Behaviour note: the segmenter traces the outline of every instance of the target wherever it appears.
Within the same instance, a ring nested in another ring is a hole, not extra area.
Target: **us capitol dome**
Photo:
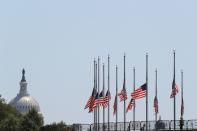
[[[27,83],[25,77],[25,71],[23,68],[22,73],[22,78],[20,84],[20,90],[16,97],[9,102],[9,106],[10,105],[15,108],[22,114],[24,115],[25,114],[29,112],[29,110],[31,110],[33,108],[38,111],[39,114],[41,114],[39,104],[34,98],[29,95],[31,94],[28,94],[27,89]]]

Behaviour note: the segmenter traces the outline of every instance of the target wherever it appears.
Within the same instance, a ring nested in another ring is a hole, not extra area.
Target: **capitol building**
[[[22,73],[22,78],[20,82],[20,88],[19,92],[16,97],[12,99],[9,103],[9,105],[10,105],[18,110],[21,114],[25,114],[29,112],[29,110],[31,110],[33,108],[38,111],[39,114],[41,114],[39,104],[32,96],[31,97],[29,93],[28,95],[27,88],[27,83],[25,77],[25,71],[23,68]]]

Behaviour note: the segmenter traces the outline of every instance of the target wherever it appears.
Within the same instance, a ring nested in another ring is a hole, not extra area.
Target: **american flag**
[[[109,102],[111,99],[111,95],[109,89],[106,93],[106,94],[103,101],[103,107],[107,108],[105,107],[107,107]]]
[[[139,99],[145,97],[147,92],[147,84],[146,83],[144,84],[138,88],[132,93],[131,94],[132,98],[135,99]]]
[[[178,93],[179,92],[178,87],[175,82],[175,79],[173,79],[172,86],[172,91],[170,97],[170,98],[174,98]]]
[[[113,114],[114,116],[117,112],[117,96],[116,94],[113,106]]]
[[[97,93],[94,100],[92,108],[93,109],[99,105],[99,93]]]
[[[120,102],[126,100],[127,98],[127,93],[125,87],[125,81],[123,84],[123,87],[120,93],[118,93],[119,99],[120,97]]]
[[[92,102],[96,94],[96,90],[97,89],[93,88],[92,93],[88,100],[84,109],[90,108]]]
[[[184,111],[184,101],[182,97],[181,108],[181,117],[183,117]]]
[[[89,109],[89,113],[93,112],[93,109],[97,106],[98,102],[98,93],[95,89],[95,94],[90,104]]]
[[[119,94],[118,92],[118,95],[120,99],[120,101],[123,101],[127,99],[127,93],[125,88],[123,88]]]
[[[158,100],[156,96],[155,95],[154,102],[154,107],[155,113],[158,113]]]
[[[99,95],[99,105],[102,106],[104,102],[104,94],[102,90]]]
[[[134,103],[135,105],[134,100],[132,97],[127,107],[126,112],[126,113],[130,110],[131,110],[134,105],[135,107]]]

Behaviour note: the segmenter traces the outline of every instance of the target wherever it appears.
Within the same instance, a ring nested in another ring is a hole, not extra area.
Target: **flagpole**
[[[181,71],[181,97],[183,100],[183,71]],[[182,117],[183,119],[183,116]]]
[[[96,125],[96,131],[97,131],[98,120],[97,122],[98,118],[97,120],[98,116],[98,107],[97,105],[95,109],[96,115],[95,114],[96,119],[95,117]],[[96,92],[97,90],[97,71],[98,63],[96,62],[95,76],[95,82]],[[97,93],[98,93],[98,92],[97,91]]]
[[[146,82],[147,86],[146,99],[146,131],[148,131],[148,53],[146,53]]]
[[[183,100],[183,72],[181,69],[181,111],[180,124],[180,130],[183,130],[184,121],[183,120],[183,113],[184,111],[183,112],[184,108],[183,110],[184,106],[183,103],[184,105]]]
[[[124,131],[126,131],[126,112],[125,114],[126,102],[124,97]],[[124,87],[126,91],[126,84],[125,81],[126,83],[125,76],[125,57],[126,57],[124,53],[124,85],[123,89]]]
[[[174,95],[174,130],[176,130],[176,95]],[[175,79],[175,49],[174,52],[174,81],[176,84]],[[173,87],[174,89],[176,88],[174,87]],[[174,85],[175,87],[175,84]]]
[[[98,56],[98,83],[97,87],[98,89],[98,93],[100,93],[100,88],[99,90],[100,86],[99,88],[100,84],[100,58]],[[100,110],[98,105],[98,131],[99,131],[99,127],[100,119]],[[100,96],[98,96],[98,99],[100,99]]]
[[[103,98],[105,94],[105,66],[103,62]],[[105,130],[105,107],[103,105],[103,131]]]
[[[181,97],[183,100],[183,71],[181,69]]]
[[[110,91],[110,56],[108,54],[108,91]],[[110,101],[109,99],[108,106],[108,131],[110,131]]]
[[[155,75],[155,95],[157,99],[157,70],[156,68]],[[157,122],[157,112],[155,112],[155,122]]]
[[[96,62],[94,58],[94,88],[96,88],[96,79],[95,74],[96,76],[96,70],[95,72],[96,68]],[[95,130],[96,118],[96,111],[95,113],[96,110],[94,108],[94,123],[93,130]]]
[[[118,66],[116,64],[116,126],[115,130],[117,131],[118,115],[118,98],[117,100],[118,92]]]
[[[135,100],[134,98],[134,102],[133,113],[133,120],[134,124],[133,129],[135,131],[135,107],[136,105]],[[135,91],[135,66],[133,69],[133,91]]]

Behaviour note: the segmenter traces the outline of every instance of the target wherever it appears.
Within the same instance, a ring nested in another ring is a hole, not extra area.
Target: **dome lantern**
[[[26,82],[25,77],[25,69],[23,67],[22,73],[22,77],[21,82]]]
[[[25,79],[25,71],[23,68],[22,73],[22,78],[20,84],[20,88],[19,95],[21,96],[25,96],[29,95],[27,92],[27,83]]]
[[[24,114],[28,113],[29,110],[33,108],[38,111],[38,113],[42,114],[40,112],[40,108],[38,102],[32,97],[27,93],[27,83],[25,77],[25,71],[23,68],[22,73],[22,78],[20,82],[20,90],[16,97],[15,98],[11,100],[9,104],[13,107],[15,108],[20,112],[22,113],[20,114]]]

